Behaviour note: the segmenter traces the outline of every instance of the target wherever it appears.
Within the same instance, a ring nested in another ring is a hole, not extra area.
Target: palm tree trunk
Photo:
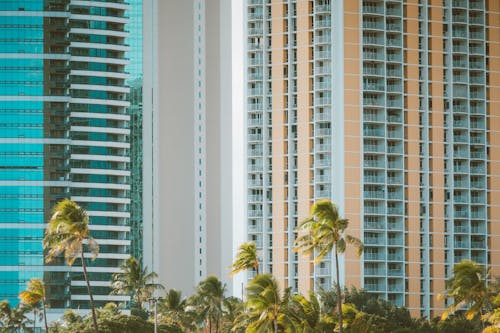
[[[46,306],[45,299],[42,300],[43,309],[44,323],[46,332],[48,333],[49,332],[48,327],[46,312]]]
[[[277,319],[274,319],[273,321],[274,329],[274,333],[278,333],[278,323]]]
[[[33,332],[36,333],[36,321],[37,315],[36,317],[37,313],[36,308],[33,309],[34,313],[34,319],[33,328]]]
[[[84,253],[82,249],[81,254],[82,266],[87,287],[90,300],[90,301],[93,323],[95,333],[98,333],[98,326],[96,317],[95,308],[93,297],[91,290],[90,283],[88,276],[88,275],[84,258]]]
[[[338,258],[338,254],[336,248],[334,248],[335,259],[336,269],[336,277],[337,301],[338,305],[339,323],[339,333],[343,333],[343,326],[342,305],[342,299],[340,282],[339,265]]]

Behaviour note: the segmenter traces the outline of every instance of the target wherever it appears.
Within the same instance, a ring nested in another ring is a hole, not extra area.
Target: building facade
[[[438,301],[436,295],[444,290],[454,264],[464,259],[470,259],[492,268],[493,274],[500,274],[498,235],[499,208],[497,154],[500,136],[498,116],[499,62],[499,3],[486,0],[331,0],[298,1],[246,0],[246,95],[247,237],[257,243],[263,271],[275,274],[283,285],[301,291],[330,287],[335,278],[335,265],[329,256],[318,265],[292,251],[296,226],[308,215],[311,204],[317,199],[328,198],[338,205],[341,213],[350,221],[348,232],[364,240],[365,252],[360,259],[349,249],[340,265],[341,284],[358,286],[398,305],[406,305],[414,315],[434,316],[445,307],[444,301]]]
[[[70,198],[86,209],[90,217],[90,233],[100,244],[100,253],[97,259],[89,263],[88,269],[96,305],[101,306],[109,301],[127,301],[129,296],[109,296],[111,276],[129,255],[130,156],[129,127],[127,74],[125,70],[129,48],[126,44],[128,19],[124,13],[130,8],[125,1],[68,1],[0,1],[0,167],[0,226],[1,230],[0,253],[0,299],[7,299],[14,305],[18,303],[18,293],[26,288],[26,282],[33,277],[43,278],[46,284],[49,310],[53,314],[61,313],[67,308],[89,308],[89,302],[81,266],[78,259],[71,268],[61,259],[49,265],[44,263],[42,244],[44,225],[50,217],[50,209],[63,198]]]
[[[171,288],[182,290],[185,295],[192,294],[197,283],[210,275],[215,275],[230,285],[228,268],[232,260],[232,199],[231,90],[231,1],[226,0],[214,1],[194,0],[190,1],[174,1],[151,0],[144,3],[144,31],[143,140],[144,264],[160,274],[160,282]]]

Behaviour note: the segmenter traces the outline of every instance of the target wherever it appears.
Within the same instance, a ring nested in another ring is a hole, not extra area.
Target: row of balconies
[[[470,1],[464,0],[453,0],[452,5],[454,7],[462,8],[466,9],[468,8],[472,10],[480,10],[484,9],[483,5],[483,1],[479,0],[468,0]]]

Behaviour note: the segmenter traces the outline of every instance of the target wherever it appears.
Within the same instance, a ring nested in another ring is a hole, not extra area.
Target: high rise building
[[[231,0],[209,1],[199,0],[183,1],[144,0],[144,25],[143,140],[143,202],[144,264],[158,273],[161,281],[168,287],[182,290],[185,295],[192,294],[197,283],[209,275],[215,275],[229,284],[228,268],[232,260],[232,199],[231,90]]]
[[[431,317],[445,307],[445,302],[437,300],[436,295],[444,290],[454,264],[466,258],[490,267],[497,276],[500,271],[499,225],[500,209],[498,160],[500,125],[498,120],[500,8],[498,1],[478,0],[306,0],[302,1],[246,0],[246,95],[247,227],[248,239],[257,242],[263,271],[275,274],[283,285],[300,291],[330,287],[335,278],[335,265],[329,256],[318,265],[292,251],[297,224],[308,215],[311,204],[317,199],[328,198],[337,204],[343,216],[349,219],[349,233],[362,238],[366,247],[360,260],[351,249],[341,260],[341,284],[358,286],[398,305],[406,305],[413,314]]]
[[[128,102],[125,96],[130,92],[125,82],[128,77],[126,72],[128,47],[125,43],[128,19],[124,13],[130,8],[124,0],[96,1],[67,0],[13,1],[1,0],[0,5],[0,227],[0,297],[16,305],[18,293],[25,289],[27,280],[36,277],[45,279],[50,313],[60,313],[67,308],[89,308],[89,300],[80,263],[76,261],[73,267],[66,266],[62,258],[49,265],[44,263],[42,244],[44,225],[50,217],[50,210],[61,199],[70,198],[86,209],[90,217],[90,233],[100,244],[100,253],[97,259],[89,264],[88,269],[96,305],[100,306],[109,301],[127,301],[129,296],[110,296],[109,287],[112,273],[119,271],[118,267],[129,255],[130,155]]]

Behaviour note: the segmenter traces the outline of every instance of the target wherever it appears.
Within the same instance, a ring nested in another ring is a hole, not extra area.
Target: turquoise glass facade
[[[0,0],[0,299],[7,299],[14,305],[18,303],[18,293],[25,289],[27,281],[36,276],[46,281],[49,306],[53,312],[67,308],[87,308],[89,304],[80,261],[70,268],[61,259],[49,265],[44,264],[42,242],[44,227],[50,216],[50,209],[63,198],[71,198],[89,212],[91,233],[100,245],[100,257],[89,264],[89,273],[95,299],[98,306],[110,301],[127,301],[127,296],[109,296],[109,279],[130,253],[130,123],[127,80],[129,75],[126,69],[130,47],[126,44],[129,4],[123,0],[103,1],[62,0],[16,1]]]

